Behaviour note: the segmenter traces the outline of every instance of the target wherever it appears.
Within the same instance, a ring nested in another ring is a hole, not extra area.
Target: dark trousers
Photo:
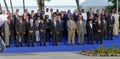
[[[18,34],[17,36],[16,43],[17,48],[20,44],[21,48],[23,45],[23,38],[24,34]]]
[[[100,44],[98,43],[102,44],[102,38],[103,40],[102,33],[103,32],[98,32],[96,33],[97,37],[96,35],[97,44]]]
[[[58,39],[58,34],[57,33],[53,33],[52,45],[55,46],[53,45],[57,46],[58,44],[57,45]]]
[[[62,42],[62,31],[60,31],[58,37],[58,41],[61,42]]]
[[[113,34],[113,27],[109,27],[108,30],[108,39],[111,40],[112,40]]]
[[[33,47],[34,45],[34,34],[33,33],[29,33],[28,36],[28,45],[29,47],[31,43]]]
[[[51,42],[50,37],[50,29],[48,27],[46,30],[46,35],[44,36],[46,36],[45,40],[47,41],[45,42]]]
[[[105,39],[106,41],[107,37],[107,29],[105,27],[103,30],[103,39]]]
[[[24,37],[24,41],[23,42],[27,43],[28,37],[28,32],[25,32]]]
[[[93,44],[93,34],[91,33],[87,35],[88,43],[89,44]]]
[[[40,32],[40,45],[41,47],[44,43],[44,46],[46,46],[45,34],[44,32]],[[42,42],[43,42],[43,43],[42,44]]]

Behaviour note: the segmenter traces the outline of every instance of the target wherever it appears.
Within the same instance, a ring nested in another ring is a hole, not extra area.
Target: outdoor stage
[[[94,44],[92,45],[88,45],[86,40],[85,42],[85,45],[77,45],[77,43],[74,47],[73,45],[67,46],[66,41],[67,43],[67,38],[66,40],[64,37],[63,42],[59,42],[58,46],[52,46],[52,44],[51,43],[47,43],[47,46],[41,46],[41,47],[37,44],[35,44],[35,47],[28,47],[25,45],[22,47],[15,47],[14,43],[10,48],[6,48],[6,51],[2,53],[28,53],[31,52],[29,53],[34,52],[69,52],[74,51],[87,50],[91,50],[95,49],[101,45],[96,44],[96,42],[94,39]],[[118,37],[113,37],[113,40],[103,40],[103,46],[107,48],[112,46],[114,43],[119,49],[120,47],[120,33]]]

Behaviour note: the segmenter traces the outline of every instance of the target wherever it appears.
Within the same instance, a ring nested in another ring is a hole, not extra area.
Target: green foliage
[[[94,51],[93,56],[96,56],[101,54],[105,54],[107,57],[109,54],[113,54],[120,53],[120,50],[116,48],[116,45],[112,45],[112,47],[110,48],[105,48],[102,46],[101,46],[95,50],[95,53]]]
[[[95,53],[104,53],[105,50],[103,46],[100,46],[100,47],[96,49]]]
[[[107,6],[106,9],[110,11],[114,8],[117,8],[116,4],[117,6],[117,0],[107,0],[113,3],[113,6]],[[120,9],[119,7],[119,11],[120,13]],[[119,0],[119,2],[120,2],[120,1]]]
[[[85,50],[81,51],[81,54],[88,56],[92,56],[90,55],[95,56],[120,56],[120,49],[117,49],[115,43],[114,46],[113,44],[111,48],[104,48],[101,44],[101,46],[94,50]]]

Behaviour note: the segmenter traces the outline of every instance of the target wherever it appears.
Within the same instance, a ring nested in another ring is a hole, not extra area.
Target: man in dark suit
[[[103,39],[102,35],[103,23],[100,16],[99,18],[98,16],[96,23],[95,22],[96,28],[96,40],[98,45],[99,43],[102,44],[102,39]]]
[[[67,23],[68,17],[64,11],[62,12],[61,13],[61,21],[62,19],[64,23],[63,24],[64,28],[63,35],[64,36],[67,38]]]
[[[17,40],[16,39],[17,44],[16,42],[16,46],[17,48],[20,44],[21,48],[23,45],[23,37],[25,33],[25,24],[24,24],[22,16],[20,16],[18,21],[17,21],[16,25],[15,29],[16,27]]]
[[[86,29],[87,33],[88,44],[93,44],[93,26],[92,19],[90,19],[86,25]]]
[[[111,40],[112,40],[113,34],[113,27],[115,20],[113,16],[112,17],[112,13],[111,12],[107,22],[109,23],[107,23],[108,25],[108,39]]]
[[[35,18],[34,23],[35,21],[36,20],[37,20],[38,17],[44,18],[43,17],[40,9],[38,9],[36,14],[34,16]]]
[[[44,46],[46,46],[45,33],[46,33],[45,28],[46,30],[46,25],[42,18],[40,20],[39,27],[38,27],[40,34],[39,32],[40,36],[40,46],[42,46],[42,42],[44,42]]]
[[[27,29],[28,31],[27,25],[29,24],[30,20],[27,14],[23,20],[25,24],[25,33],[24,37],[25,41],[23,42],[27,43],[28,37],[28,33]]]
[[[57,46],[58,44],[57,45],[58,39],[59,29],[59,25],[57,20],[57,16],[56,15],[58,14],[54,13],[53,20],[53,22],[51,22],[51,33],[53,37],[52,42],[53,47],[54,45]]]
[[[76,9],[73,14],[74,21],[77,22],[79,14],[78,13]]]
[[[62,16],[58,15],[57,18],[59,25],[59,31],[60,29],[58,37],[59,40],[57,41],[62,42],[62,33],[64,29],[63,26],[64,23],[62,19],[61,21],[61,17]]]
[[[92,7],[90,7],[90,9],[87,13],[87,19],[90,19],[91,16],[94,16],[94,13]]]
[[[51,20],[50,20],[48,15],[45,16],[46,29],[46,40],[47,42],[51,42],[50,37],[50,33],[51,29],[50,28],[51,24]]]
[[[25,9],[24,12],[24,14],[25,12],[29,19],[30,19],[31,16],[29,12],[28,13],[28,9]]]
[[[14,34],[13,32],[14,36],[15,41],[16,39],[16,34],[17,36],[15,27],[19,17],[19,9],[17,9],[15,13],[15,15],[13,15],[13,24],[14,30],[13,28]]]
[[[34,39],[35,29],[36,27],[34,23],[33,24],[33,19],[30,19],[30,23],[27,25],[27,29],[28,33],[26,34],[28,34],[28,38],[27,43],[28,41],[28,48],[32,42],[32,47],[34,47]]]

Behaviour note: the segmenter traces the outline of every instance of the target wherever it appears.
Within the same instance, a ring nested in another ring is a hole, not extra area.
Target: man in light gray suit
[[[82,15],[80,15],[78,16],[77,27],[78,39],[78,45],[82,44],[83,45],[84,44],[84,40],[85,30],[85,23],[83,19],[82,20]]]
[[[72,44],[75,45],[75,41],[73,40],[75,40],[75,36],[76,24],[73,18],[74,17],[69,17],[69,19],[67,23],[68,29],[68,47],[70,44],[72,40]]]

